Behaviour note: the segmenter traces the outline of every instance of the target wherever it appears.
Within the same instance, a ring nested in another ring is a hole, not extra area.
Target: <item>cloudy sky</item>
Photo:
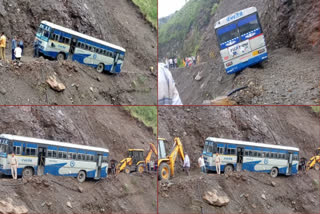
[[[178,10],[182,8],[186,2],[186,0],[158,0],[159,8],[159,18],[162,18],[172,14],[173,13]]]

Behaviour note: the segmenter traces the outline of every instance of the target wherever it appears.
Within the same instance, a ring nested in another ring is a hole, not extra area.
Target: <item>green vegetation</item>
[[[195,56],[200,46],[201,37],[200,32],[201,27],[205,26],[209,23],[211,16],[212,11],[216,12],[218,7],[217,0],[189,0],[182,9],[177,12],[164,24],[159,27],[159,46],[164,45],[163,46],[172,44],[173,42],[178,43],[183,43],[183,49],[181,55],[186,56]],[[187,40],[187,36],[189,37]]]
[[[211,12],[211,16],[213,16],[216,12],[216,11],[218,8],[219,4],[215,3],[212,8]]]
[[[314,112],[319,113],[320,111],[320,107],[318,106],[313,106],[312,109]]]
[[[153,106],[132,106],[128,107],[124,107],[125,110],[129,111],[132,116],[136,118],[140,121],[144,123],[147,127],[151,127],[153,129],[153,133],[156,134],[157,132],[157,107]]]
[[[151,22],[154,27],[157,28],[157,14],[158,4],[157,0],[132,0],[134,4],[136,4],[140,9],[145,16],[148,21]]]

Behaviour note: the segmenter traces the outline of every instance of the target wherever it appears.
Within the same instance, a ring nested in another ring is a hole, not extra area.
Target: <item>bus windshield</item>
[[[224,43],[228,41],[238,37],[239,36],[237,26],[236,24],[230,24],[230,25],[220,28],[217,30],[217,34],[219,38],[220,43]]]
[[[213,153],[213,142],[209,141],[206,141],[205,143],[204,152],[209,153]]]
[[[0,153],[6,153],[7,151],[7,145],[3,144],[0,144]]]
[[[257,29],[260,29],[260,26],[257,17],[257,15],[255,14],[252,15],[247,17],[239,21],[238,24],[240,35],[242,35],[250,32]]]

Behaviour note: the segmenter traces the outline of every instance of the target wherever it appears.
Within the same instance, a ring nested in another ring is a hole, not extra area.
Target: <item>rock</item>
[[[266,198],[265,194],[262,194],[261,197],[262,198],[265,200],[266,200]]]
[[[0,89],[0,93],[3,95],[4,95],[8,92],[4,89],[6,88],[1,87]]]
[[[153,73],[154,71],[154,67],[152,66],[150,66],[150,72]]]
[[[46,202],[43,202],[41,205],[41,207],[44,207],[46,204]]]
[[[246,194],[244,195],[247,200],[249,196],[249,195],[250,194]]]
[[[57,81],[55,76],[51,76],[47,79],[46,83],[47,82],[52,89],[58,92],[61,92],[65,90],[66,89],[65,85]]]
[[[297,203],[294,201],[291,202],[293,206],[294,205]]]
[[[200,74],[199,72],[195,78],[196,81],[200,81],[202,78],[202,76]]]
[[[203,199],[206,202],[211,205],[220,207],[225,206],[230,202],[230,199],[226,196],[218,196],[217,194],[217,190],[212,190],[214,191],[209,191],[204,194]]]
[[[83,192],[83,188],[79,186],[78,189],[78,190],[81,194]]]
[[[256,208],[256,205],[254,204],[250,205],[254,208]]]
[[[217,79],[218,82],[221,82],[222,80],[222,76],[219,76]]]
[[[28,213],[28,209],[24,206],[17,206],[13,205],[13,200],[11,198],[7,198],[7,201],[1,200],[0,203],[0,213],[5,213],[5,214],[7,213],[22,214]]]
[[[273,181],[272,180],[271,185],[274,187],[276,187],[276,183]]]
[[[50,185],[48,181],[43,181],[43,185],[46,187],[49,187]]]
[[[90,91],[93,92],[94,92],[94,91],[93,87],[90,87]]]
[[[101,82],[101,78],[99,77],[97,77],[96,80],[100,82]]]
[[[210,104],[213,105],[236,105],[236,102],[235,102],[228,97],[226,96],[222,96],[220,97],[215,98],[217,99],[212,100]]]
[[[70,203],[69,200],[66,204],[68,207],[72,209],[71,201]]]

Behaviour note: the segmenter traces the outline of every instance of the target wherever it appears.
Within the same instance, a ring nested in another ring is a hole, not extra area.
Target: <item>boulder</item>
[[[58,92],[61,92],[65,90],[66,89],[65,85],[57,81],[56,77],[55,76],[51,76],[47,79],[46,83],[47,82],[52,89]]]
[[[230,202],[230,199],[226,196],[218,196],[217,194],[217,190],[212,190],[214,191],[209,191],[204,194],[203,199],[206,202],[211,205],[220,207],[225,206]]]
[[[23,214],[28,213],[28,209],[24,206],[19,206],[13,205],[13,200],[11,198],[7,198],[7,200],[1,200],[0,203],[0,214]]]

